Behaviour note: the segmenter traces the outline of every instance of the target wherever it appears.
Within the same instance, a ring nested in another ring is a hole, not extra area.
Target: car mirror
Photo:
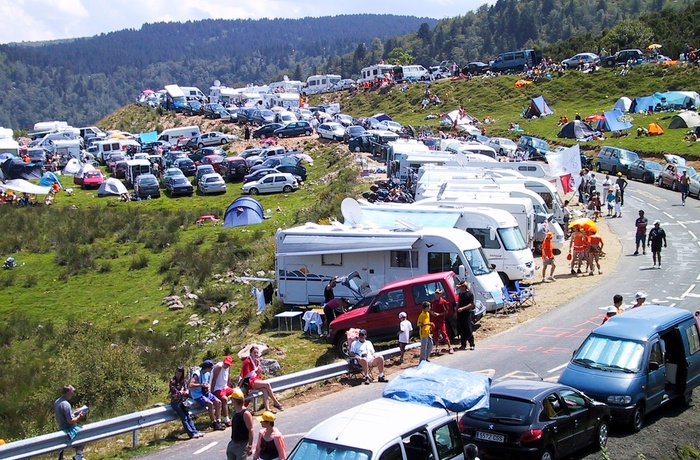
[[[658,362],[652,361],[649,364],[649,371],[651,372],[659,370],[660,366]]]

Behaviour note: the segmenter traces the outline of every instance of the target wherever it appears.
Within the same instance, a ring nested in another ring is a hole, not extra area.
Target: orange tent
[[[655,122],[651,122],[648,126],[649,135],[652,136],[665,134],[663,129],[659,124]]]

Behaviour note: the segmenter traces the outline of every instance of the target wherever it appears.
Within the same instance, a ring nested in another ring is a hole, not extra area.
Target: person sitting
[[[190,397],[202,406],[207,407],[213,430],[223,430],[227,427],[221,422],[221,401],[210,391],[211,373],[214,363],[210,360],[206,360],[200,365],[200,369],[193,373],[189,383]]]
[[[243,360],[242,366],[239,376],[239,385],[246,393],[252,390],[258,390],[262,392],[263,400],[265,411],[270,411],[269,402],[271,398],[273,402],[274,407],[280,411],[284,411],[284,408],[278,399],[276,398],[269,382],[262,380],[262,371],[259,359],[259,348],[256,346],[251,346],[249,356]]]
[[[211,381],[212,383],[212,392],[221,402],[222,413],[224,418],[224,422],[226,426],[231,426],[231,421],[229,416],[228,397],[233,393],[233,389],[229,384],[229,373],[233,360],[233,356],[226,356],[223,360],[215,364],[213,368]]]
[[[365,329],[361,329],[358,334],[358,340],[353,341],[350,350],[350,356],[356,359],[360,365],[365,376],[365,384],[370,384],[371,380],[369,373],[369,368],[376,366],[379,372],[378,381],[381,382],[388,382],[384,375],[384,359],[382,356],[376,355],[372,342],[366,339],[367,333]]]
[[[188,409],[184,404],[187,400],[189,396],[188,388],[189,384],[186,379],[184,367],[178,366],[174,376],[170,381],[170,386],[171,406],[176,412],[182,421],[183,427],[190,439],[204,436],[197,429],[189,413]]]

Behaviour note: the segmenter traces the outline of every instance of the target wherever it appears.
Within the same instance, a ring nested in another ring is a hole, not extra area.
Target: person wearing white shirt
[[[399,332],[398,337],[400,348],[400,353],[399,364],[403,364],[406,345],[410,342],[411,332],[412,334],[413,328],[411,322],[407,319],[407,315],[404,311],[399,314],[400,323],[399,326],[400,331]]]
[[[353,341],[350,350],[350,355],[355,358],[360,365],[365,376],[365,384],[369,384],[371,382],[371,378],[369,374],[369,367],[377,367],[379,372],[378,381],[381,382],[388,382],[384,375],[384,357],[376,355],[372,342],[366,339],[367,333],[365,329],[360,329],[357,340]]]

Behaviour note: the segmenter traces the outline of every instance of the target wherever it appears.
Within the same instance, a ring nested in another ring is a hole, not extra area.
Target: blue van
[[[612,317],[609,321],[593,330],[578,349],[560,377],[558,382],[578,388],[593,399],[609,404],[614,422],[626,423],[635,433],[642,428],[645,414],[654,410],[677,398],[690,405],[693,389],[700,384],[700,335],[697,321],[689,311],[672,307],[655,305],[645,305]]]

